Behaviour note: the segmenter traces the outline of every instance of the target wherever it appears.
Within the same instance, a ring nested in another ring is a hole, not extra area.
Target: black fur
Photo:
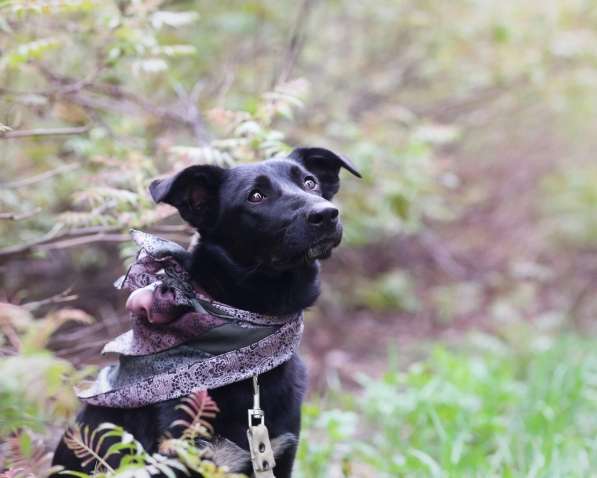
[[[342,167],[359,176],[349,161],[328,150],[320,148],[298,148],[287,158],[240,166],[227,170],[212,166],[192,166],[169,178],[154,181],[149,188],[155,201],[169,203],[178,209],[182,217],[199,230],[202,239],[186,260],[194,280],[214,299],[242,309],[271,314],[285,314],[300,311],[312,305],[319,295],[319,259],[326,259],[340,242],[342,231],[337,209],[329,202],[339,188],[339,171]],[[300,429],[300,407],[306,390],[306,370],[300,358],[296,355],[286,363],[260,376],[262,402],[271,438],[290,432],[298,438]],[[178,415],[174,408],[178,399],[136,409],[118,409],[86,405],[78,417],[80,423],[96,426],[105,421],[121,425],[136,437],[149,452],[155,451],[159,440]],[[247,450],[247,410],[252,404],[252,383],[248,380],[211,390],[210,394],[221,410],[214,423],[216,433]],[[80,462],[62,441],[56,450],[54,462],[72,470],[81,470]],[[290,477],[296,449],[293,445],[277,461],[275,473],[277,478]],[[117,465],[118,457],[112,457],[113,465]],[[243,473],[251,475],[248,467]]]

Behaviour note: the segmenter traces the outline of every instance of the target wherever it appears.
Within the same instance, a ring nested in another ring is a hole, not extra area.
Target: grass
[[[307,405],[304,412],[304,434],[301,441],[297,476],[301,478],[371,477],[597,477],[597,341],[567,335],[556,341],[545,339],[534,342],[523,351],[491,338],[485,338],[481,346],[468,346],[457,350],[437,345],[424,360],[401,368],[396,362],[378,379],[359,377],[363,388],[362,395],[335,391],[324,399]]]

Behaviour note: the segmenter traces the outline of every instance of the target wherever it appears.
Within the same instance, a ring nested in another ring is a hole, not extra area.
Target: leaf
[[[176,410],[182,410],[189,418],[189,420],[180,419],[173,422],[170,427],[181,426],[185,428],[182,434],[183,438],[192,440],[199,435],[207,437],[213,435],[213,426],[205,418],[214,418],[219,410],[216,403],[211,399],[206,390],[199,390],[184,398],[181,404],[176,406]]]
[[[10,465],[11,469],[20,471],[13,476],[42,476],[49,470],[52,456],[47,450],[43,441],[39,438],[34,438],[30,431],[23,431],[15,436],[8,438],[6,442],[6,462]]]
[[[15,329],[18,331],[23,331],[28,329],[34,321],[34,319],[30,312],[24,308],[10,303],[0,302],[0,330],[5,332],[7,326]]]
[[[107,470],[113,472],[114,470],[106,461],[106,454],[102,455],[101,449],[105,439],[109,437],[122,437],[124,432],[122,428],[105,422],[90,432],[90,426],[83,426],[75,425],[67,430],[64,436],[64,441],[68,448],[72,450],[76,457],[81,460],[81,465],[85,467],[94,462],[98,465]]]
[[[151,74],[160,72],[166,70],[168,67],[168,63],[164,60],[160,58],[147,58],[149,59],[138,60],[132,63],[132,68],[133,72],[137,75],[141,75],[143,73],[149,73]]]
[[[204,164],[211,164],[223,167],[228,167],[234,164],[234,160],[230,154],[215,147],[208,146],[202,147],[175,146],[169,149],[170,154],[176,157],[197,163]]]
[[[160,29],[165,26],[176,28],[195,22],[199,18],[199,14],[197,12],[189,11],[180,12],[168,11],[162,11],[164,10],[153,13],[151,17],[151,24],[156,29]]]
[[[57,38],[47,38],[45,39],[40,39],[27,43],[22,44],[12,50],[7,52],[0,61],[0,70],[4,68],[15,68],[31,60],[41,58],[46,51],[53,49],[58,48],[62,42]]]
[[[12,128],[2,123],[0,123],[0,134],[12,131]]]
[[[77,478],[91,478],[91,475],[81,472],[74,471],[68,470],[64,470],[57,473],[60,475],[69,476],[73,476]]]
[[[132,191],[125,189],[108,186],[99,186],[95,187],[90,187],[77,193],[74,198],[76,203],[87,202],[93,206],[104,206],[107,200],[119,203],[123,203],[132,205],[136,205],[140,199],[138,194]]]
[[[27,13],[48,14],[53,14],[63,12],[83,11],[91,9],[94,4],[93,0],[30,0],[25,2],[12,2],[12,12],[18,15],[22,15]]]
[[[195,47],[191,45],[186,45],[183,44],[179,45],[171,45],[159,46],[153,49],[152,52],[153,55],[163,55],[169,57],[173,57],[194,55],[197,51]]]

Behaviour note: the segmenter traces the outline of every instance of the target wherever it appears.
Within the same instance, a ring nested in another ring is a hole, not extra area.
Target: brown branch
[[[64,249],[91,244],[107,242],[125,242],[131,240],[129,233],[117,233],[123,228],[115,226],[96,226],[70,230],[62,234],[53,233],[52,231],[41,238],[24,244],[7,247],[0,250],[0,260],[3,259],[7,260],[16,257],[29,254],[33,252],[45,252],[53,250]],[[161,232],[174,239],[181,241],[185,241],[189,238],[175,233],[180,232],[184,232],[190,230],[185,226],[170,226],[164,225],[149,228],[150,231]]]
[[[20,305],[22,307],[31,312],[36,310],[43,306],[51,304],[56,304],[60,303],[69,302],[77,299],[79,297],[75,294],[71,294],[72,290],[72,286],[62,292],[53,296],[37,301],[28,302]]]
[[[186,123],[192,130],[198,144],[201,145],[206,145],[210,143],[210,138],[204,123],[203,116],[196,105],[199,99],[203,86],[202,81],[197,81],[190,93],[187,93],[180,85],[176,90],[178,96],[181,100],[181,102],[185,109],[184,119]]]
[[[76,356],[77,361],[80,361],[82,357],[87,354],[81,354],[81,352],[90,351],[89,356],[96,356],[98,352],[94,349],[100,349],[106,344],[106,339],[102,338],[91,341],[90,342],[86,336],[85,341],[69,348],[61,348],[60,350],[56,351],[56,355],[61,358],[67,358],[71,357]]]
[[[75,229],[59,235],[59,228],[55,228],[40,238],[23,244],[10,246],[0,250],[0,258],[9,258],[30,253],[47,244],[69,238],[85,235],[90,235],[106,233],[116,231],[120,229],[115,227],[92,227],[88,228]]]
[[[29,218],[37,214],[41,211],[41,208],[36,208],[36,209],[24,213],[4,212],[0,212],[0,220],[8,220],[17,221]]]
[[[0,250],[0,258],[7,257],[18,256],[31,251],[39,244],[45,243],[51,240],[56,237],[61,228],[61,225],[55,225],[51,230],[39,239],[34,240],[24,244],[11,246],[5,248]]]
[[[196,106],[197,96],[200,89],[200,82],[198,82],[190,95],[184,95],[183,100],[184,111],[180,112],[175,109],[156,105],[137,95],[124,89],[117,85],[95,81],[101,72],[101,67],[81,81],[69,77],[56,74],[51,71],[45,65],[38,64],[39,69],[49,82],[57,85],[54,89],[41,94],[48,97],[64,97],[73,102],[89,109],[115,112],[123,114],[131,114],[136,109],[149,114],[166,123],[176,123],[181,124],[192,131],[199,144],[206,144],[208,140],[207,129],[202,115]]]
[[[4,183],[0,183],[2,187],[9,188],[18,188],[31,185],[61,174],[80,168],[82,166],[72,163],[74,164],[67,164],[60,166],[56,168],[34,176],[16,180],[11,182]]]
[[[53,87],[42,91],[33,92],[16,91],[0,88],[0,94],[25,96],[32,94],[43,96],[51,100],[63,98],[90,111],[101,111],[127,115],[143,113],[150,114],[166,125],[176,124],[181,125],[191,131],[201,146],[210,141],[203,116],[196,106],[195,87],[191,94],[184,97],[182,104],[183,110],[156,105],[139,96],[116,85],[98,82],[97,79],[102,70],[101,66],[83,79],[76,79],[54,73],[47,66],[37,63],[38,70]],[[32,136],[36,129],[28,132],[11,132],[0,136],[7,138],[13,137]],[[67,134],[65,128],[62,134]]]
[[[93,84],[105,67],[104,63],[99,65],[83,79],[75,79],[65,76],[59,75],[54,73],[43,64],[38,62],[35,65],[43,76],[52,83],[56,84],[56,83],[60,84],[59,91],[52,90],[41,93],[42,95],[55,94],[57,93],[62,94],[73,93],[79,91],[85,87]]]
[[[39,245],[35,248],[42,252],[59,249],[63,249],[85,245],[100,242],[121,242],[130,241],[131,239],[130,234],[113,234],[99,233],[97,234],[77,237]]]
[[[288,45],[283,56],[283,61],[278,73],[274,75],[271,87],[274,88],[278,85],[288,81],[303,49],[306,39],[306,28],[315,0],[303,0],[295,21]]]
[[[43,128],[28,130],[13,130],[0,133],[0,139],[13,139],[27,137],[52,136],[69,135],[81,134],[89,131],[89,125],[80,127],[60,128]]]
[[[10,323],[0,322],[0,329],[5,336],[8,340],[11,346],[16,350],[20,350],[21,346],[21,342],[17,332],[14,328]]]

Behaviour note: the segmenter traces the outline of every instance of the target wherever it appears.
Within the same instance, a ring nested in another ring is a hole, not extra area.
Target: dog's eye
[[[260,191],[256,190],[252,190],[249,194],[248,199],[249,202],[256,203],[261,202],[265,197]]]
[[[317,184],[314,178],[312,177],[306,177],[304,181],[305,187],[310,190],[312,190],[316,188],[317,186]]]

